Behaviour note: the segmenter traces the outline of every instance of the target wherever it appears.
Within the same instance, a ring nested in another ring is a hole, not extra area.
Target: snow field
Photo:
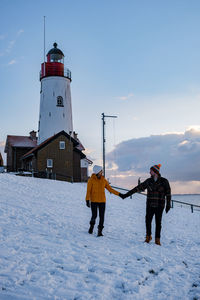
[[[114,195],[106,194],[107,198],[104,233],[104,237],[96,237],[97,226],[92,236],[87,233],[91,214],[90,210],[85,204],[86,184],[80,183],[73,184],[51,180],[23,177],[7,174],[0,174],[0,300],[26,300],[30,299],[41,300],[51,299],[60,300],[84,300],[88,299],[107,300],[146,299],[151,300],[162,299],[200,299],[200,240],[199,236],[200,220],[200,212],[191,213],[190,208],[180,208],[176,207],[167,214],[163,212],[161,247],[154,244],[154,219],[153,222],[153,241],[149,244],[144,244],[145,230],[145,197],[137,194],[130,198],[124,200]]]

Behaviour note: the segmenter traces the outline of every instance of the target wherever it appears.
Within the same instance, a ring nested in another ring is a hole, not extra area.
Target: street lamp
[[[117,116],[113,116],[105,115],[103,112],[102,114],[103,130],[103,173],[105,178],[105,141],[106,143],[105,136],[105,118],[117,118]]]

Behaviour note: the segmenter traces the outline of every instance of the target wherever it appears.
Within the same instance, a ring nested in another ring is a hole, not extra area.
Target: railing
[[[176,200],[172,199],[171,200],[171,208],[174,208],[174,203],[177,203],[183,205],[181,204],[188,206],[192,207],[191,208],[191,212],[193,213],[194,212],[194,208],[199,208],[196,210],[200,211],[200,206],[198,205],[189,203]],[[126,191],[126,192],[130,190],[114,186],[111,186],[111,187],[119,190]],[[144,196],[145,196],[148,194],[142,193],[138,193]],[[132,196],[129,197],[132,199]]]
[[[45,77],[54,76],[59,76],[63,77],[63,76],[68,78],[68,80],[69,78],[71,82],[72,78],[72,75],[70,70],[66,68],[64,68],[64,73],[63,70],[60,70],[55,67],[48,67],[48,69],[45,75],[42,75],[42,74],[41,70],[39,74],[40,80]]]

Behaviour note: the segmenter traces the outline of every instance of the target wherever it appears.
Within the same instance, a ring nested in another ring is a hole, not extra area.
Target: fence
[[[49,172],[44,171],[42,172],[32,172],[32,176],[34,177],[50,179],[56,180],[60,180],[67,181],[73,183],[75,181],[73,177],[65,174],[64,176],[64,174]]]
[[[176,200],[172,199],[171,200],[171,207],[174,208],[174,203],[177,203],[182,205],[180,206],[184,205],[192,207],[191,208],[191,212],[193,213],[195,208],[200,211],[200,206],[198,205],[189,203]],[[119,190],[126,191],[126,192],[129,191],[129,190],[122,188],[114,186],[111,187]],[[146,194],[144,193],[138,193],[144,196],[146,196]],[[132,196],[129,197],[132,198]]]

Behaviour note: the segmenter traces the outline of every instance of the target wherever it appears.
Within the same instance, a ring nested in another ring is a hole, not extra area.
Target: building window
[[[57,106],[62,107],[64,106],[63,101],[63,97],[62,96],[58,96],[57,99]]]
[[[53,166],[53,160],[51,159],[47,159],[47,168],[52,168]]]
[[[49,117],[51,117],[51,112],[49,112]]]
[[[60,149],[65,149],[65,141],[60,141]]]

